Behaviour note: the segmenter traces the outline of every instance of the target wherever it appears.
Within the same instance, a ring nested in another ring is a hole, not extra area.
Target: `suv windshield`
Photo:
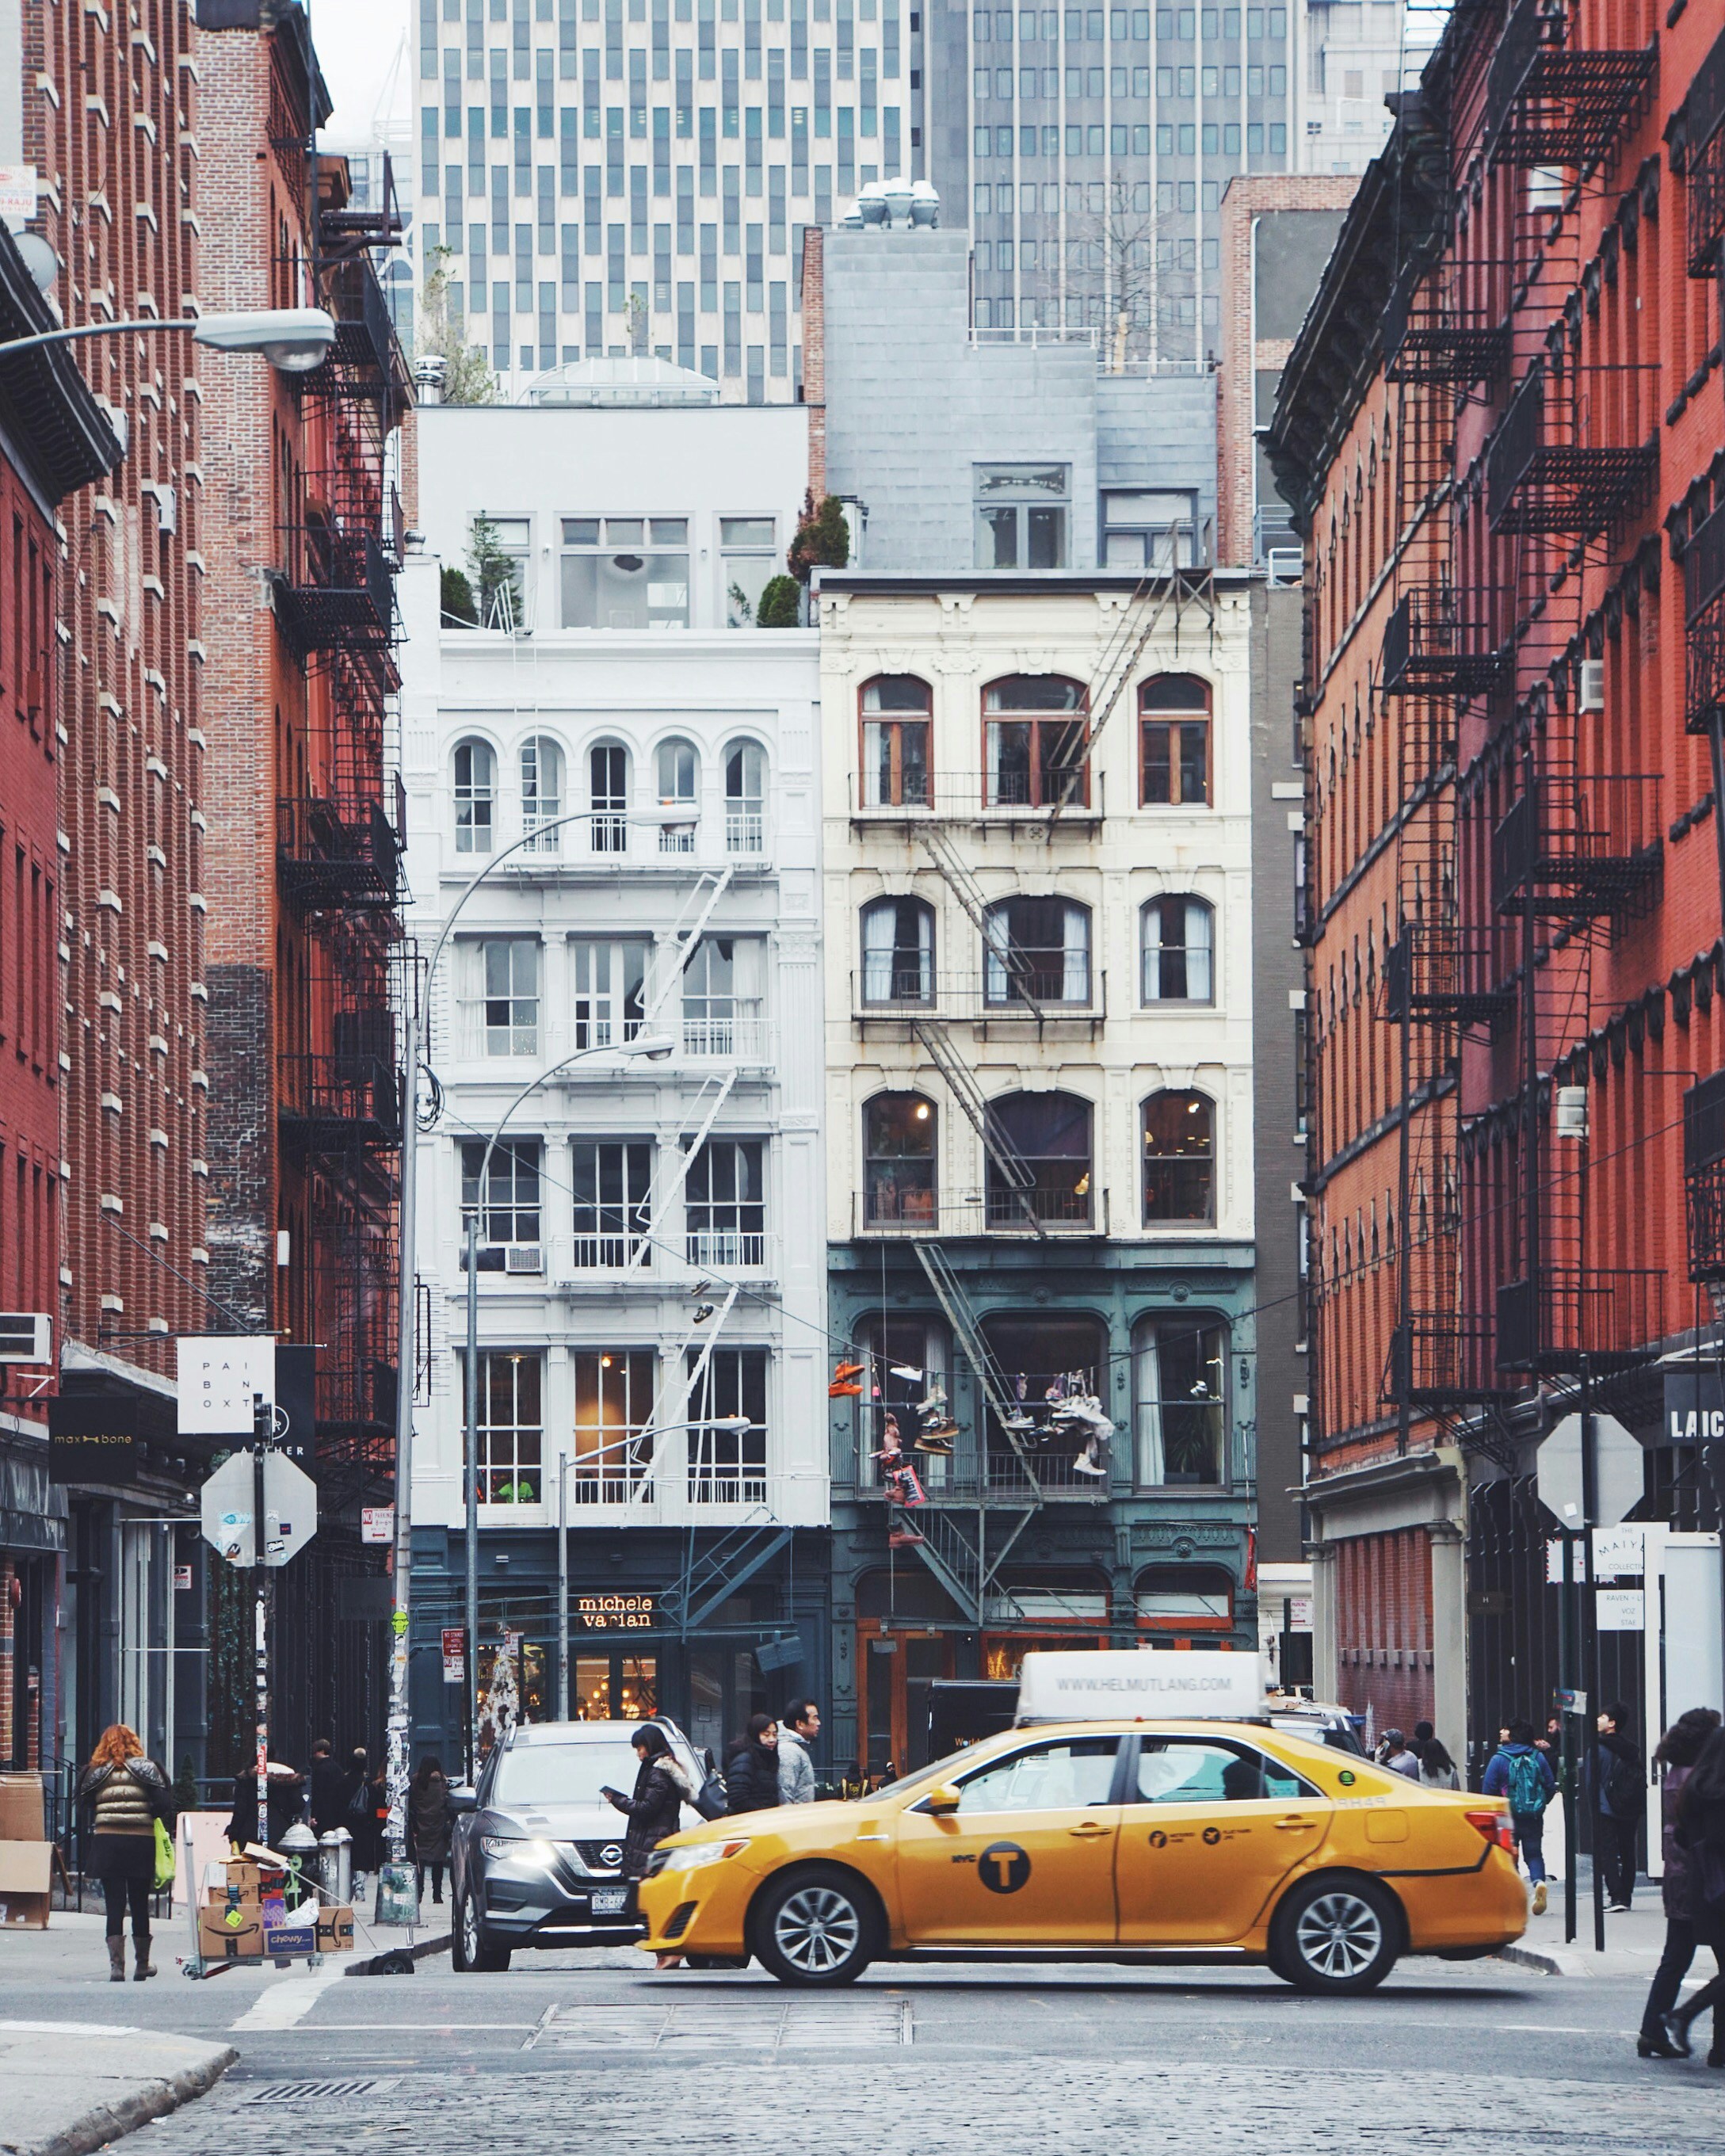
[[[602,1805],[601,1787],[608,1785],[627,1794],[633,1790],[639,1763],[628,1739],[621,1734],[614,1740],[531,1745],[511,1750],[501,1763],[489,1802],[504,1809],[550,1804]]]

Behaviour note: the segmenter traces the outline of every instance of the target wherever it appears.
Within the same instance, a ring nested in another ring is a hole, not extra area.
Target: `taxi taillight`
[[[1471,1810],[1466,1812],[1465,1816],[1486,1841],[1513,1854],[1515,1846],[1513,1832],[1507,1812],[1494,1810]]]

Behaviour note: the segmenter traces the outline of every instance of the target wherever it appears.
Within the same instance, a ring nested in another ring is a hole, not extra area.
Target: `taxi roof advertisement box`
[[[1266,1714],[1266,1659],[1258,1653],[1148,1650],[1029,1652],[1020,1670],[1018,1723],[1153,1719],[1263,1719]]]

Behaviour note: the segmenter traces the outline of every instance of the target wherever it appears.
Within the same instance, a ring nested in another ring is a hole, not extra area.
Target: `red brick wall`
[[[198,362],[183,335],[91,341],[77,348],[87,381],[126,418],[130,449],[117,472],[64,503],[56,724],[63,729],[59,824],[67,842],[62,881],[66,1028],[62,1149],[69,1168],[63,1224],[67,1280],[59,1301],[64,1334],[170,1373],[169,1334],[204,1327],[207,1310],[193,1287],[201,1271],[203,1072],[201,682],[198,647],[209,632],[198,553],[204,540]],[[24,8],[24,150],[44,183],[39,224],[63,262],[57,297],[68,322],[186,312],[197,296],[198,97],[189,8],[155,8],[148,42],[126,18],[61,3]],[[149,485],[171,490],[176,531],[167,535]]]

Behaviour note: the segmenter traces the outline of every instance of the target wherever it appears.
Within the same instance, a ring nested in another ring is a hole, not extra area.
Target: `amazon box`
[[[205,1960],[260,1959],[264,1953],[264,1936],[261,1916],[254,1905],[219,1912],[206,1907],[198,1912],[198,1940],[199,1955]]]
[[[43,1777],[34,1773],[0,1773],[0,1842],[43,1843],[46,1839]]]
[[[327,1905],[319,1911],[316,1921],[318,1952],[325,1953],[353,1951],[355,1944],[355,1925],[353,1908],[346,1905]]]

